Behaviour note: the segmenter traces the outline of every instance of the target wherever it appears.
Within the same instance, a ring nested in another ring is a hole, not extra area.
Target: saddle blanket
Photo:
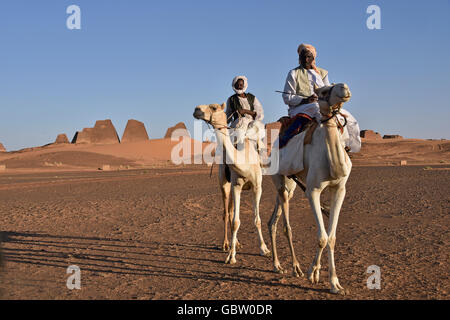
[[[289,147],[279,148],[280,139],[277,139],[274,143],[270,157],[272,165],[277,166],[277,168],[273,167],[277,173],[282,175],[287,176],[298,173],[304,169],[303,162],[304,142],[304,138],[306,134],[306,131],[304,131],[292,137],[289,141]]]
[[[313,119],[306,114],[300,113],[291,118],[284,117],[279,120],[282,124],[280,132],[280,136],[279,147],[280,149],[287,145],[287,144],[292,138],[306,129],[308,125]]]

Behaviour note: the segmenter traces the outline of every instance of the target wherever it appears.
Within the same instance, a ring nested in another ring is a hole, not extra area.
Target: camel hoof
[[[308,277],[309,281],[313,284],[318,284],[320,279],[320,268],[313,266],[313,268],[312,266],[308,272]]]
[[[349,291],[343,288],[339,283],[337,279],[335,280],[337,281],[332,281],[331,286],[333,287],[330,290],[330,292],[334,294],[345,295],[349,294]]]
[[[282,265],[276,265],[274,268],[274,272],[280,274],[284,274],[285,272],[285,270],[280,266]]]
[[[260,251],[260,255],[266,257],[271,257],[271,251],[266,249],[267,250],[262,250]]]
[[[224,243],[222,247],[222,249],[224,252],[228,252],[230,249],[229,243]]]
[[[233,256],[232,258],[230,254],[225,261],[225,264],[235,264],[236,262],[236,260]]]
[[[304,277],[304,274],[301,269],[299,265],[294,265],[293,270],[293,276],[296,277]]]
[[[340,287],[342,288],[334,288],[330,289],[330,293],[338,295],[340,295],[344,296],[349,294],[349,291],[344,289],[344,288]]]

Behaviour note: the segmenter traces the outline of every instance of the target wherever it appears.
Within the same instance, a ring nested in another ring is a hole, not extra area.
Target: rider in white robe
[[[259,100],[250,93],[245,93],[248,87],[248,82],[246,76],[238,76],[233,79],[232,88],[236,94],[228,98],[226,105],[226,113],[229,125],[233,130],[231,135],[235,137],[237,144],[242,143],[245,136],[251,127],[257,127],[258,136],[256,137],[246,135],[253,140],[262,140],[264,136],[265,130],[262,120],[264,119],[264,113],[263,108]],[[236,106],[233,106],[233,100],[237,103],[241,111],[236,110]],[[244,84],[238,82],[238,80],[242,80]]]
[[[322,116],[320,113],[319,104],[315,102],[317,97],[314,92],[314,85],[320,88],[321,87],[330,85],[328,78],[328,73],[326,70],[316,67],[315,64],[316,51],[314,47],[310,45],[300,45],[298,52],[300,56],[302,50],[306,49],[313,53],[314,58],[311,69],[307,69],[306,68],[310,91],[309,89],[310,96],[298,94],[298,82],[300,69],[296,68],[290,71],[287,77],[284,89],[283,99],[285,104],[289,106],[288,113],[289,117],[293,117],[299,113],[304,113],[313,118],[314,118],[319,124]],[[350,152],[359,152],[361,148],[360,129],[357,121],[348,110],[341,109],[341,113],[347,117],[347,127],[348,137],[345,135],[345,145],[350,148]],[[340,117],[341,123],[345,123],[343,117]]]

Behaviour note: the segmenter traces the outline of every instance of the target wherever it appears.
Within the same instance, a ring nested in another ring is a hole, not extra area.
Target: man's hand
[[[311,96],[306,99],[308,99],[308,103],[313,103],[318,101],[318,96],[315,94],[311,95]]]
[[[241,116],[245,116],[247,114],[254,118],[255,118],[257,114],[256,113],[256,112],[249,110],[248,110],[241,108],[242,109],[238,109],[238,111]]]
[[[318,96],[315,94],[312,95],[306,98],[303,98],[299,105],[297,106],[301,105],[311,103],[317,102],[318,100]]]

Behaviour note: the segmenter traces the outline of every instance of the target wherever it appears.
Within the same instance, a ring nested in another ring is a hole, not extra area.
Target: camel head
[[[320,108],[321,114],[329,114],[331,110],[336,110],[340,109],[345,102],[349,101],[351,97],[351,93],[347,84],[343,83],[337,83],[339,84],[334,84],[326,86],[319,88],[315,88],[315,92],[318,96],[318,101]]]
[[[200,105],[196,107],[193,114],[194,118],[205,121],[210,124],[215,128],[226,127],[227,125],[227,119],[226,115],[224,111],[225,107],[225,103],[221,104],[223,105],[218,104]]]

